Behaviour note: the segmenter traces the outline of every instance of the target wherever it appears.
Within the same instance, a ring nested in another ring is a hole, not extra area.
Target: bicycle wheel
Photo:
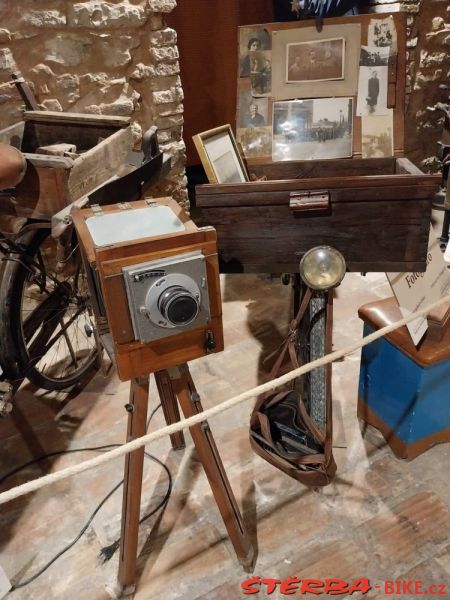
[[[50,229],[41,229],[20,241],[27,246],[24,253],[9,256],[4,270],[0,296],[0,362],[15,371],[17,378],[27,378],[39,387],[49,390],[67,389],[78,383],[95,364],[98,357],[98,350],[90,321],[89,306],[89,291],[76,239],[72,241],[71,251],[62,274],[56,273],[56,242],[50,234]]]

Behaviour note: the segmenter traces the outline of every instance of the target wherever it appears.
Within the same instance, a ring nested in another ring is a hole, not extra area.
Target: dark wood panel
[[[236,70],[238,62],[238,25],[273,21],[272,0],[185,0],[177,3],[175,10],[167,16],[167,23],[177,31],[180,56],[181,77],[185,96],[185,108],[183,134],[186,143],[188,165],[201,164],[192,140],[192,136],[200,132],[228,123],[234,128],[236,111]]]
[[[320,244],[328,244],[340,250],[346,259],[350,269],[364,264],[367,271],[385,271],[394,265],[405,268],[423,268],[425,263],[431,208],[429,200],[412,201],[395,199],[395,201],[338,203],[332,206],[330,215],[303,217],[290,211],[288,206],[229,207],[200,210],[199,220],[217,227],[221,265],[229,264],[222,270],[241,271],[272,272],[276,273],[286,271],[288,266],[297,265],[302,254],[311,247]]]
[[[318,160],[310,161],[288,161],[284,162],[268,163],[264,160],[263,164],[250,164],[249,171],[259,177],[265,176],[269,180],[292,179],[320,177],[326,171],[329,176],[338,177],[346,176],[379,175],[389,175],[395,173],[395,157],[387,158],[357,159]]]

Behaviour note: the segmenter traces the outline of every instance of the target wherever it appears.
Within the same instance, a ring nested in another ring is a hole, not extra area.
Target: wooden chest
[[[267,175],[269,181],[253,182],[241,184],[205,185],[196,187],[196,222],[215,226],[218,234],[219,252],[222,272],[296,272],[302,255],[311,247],[321,244],[331,245],[343,253],[349,271],[421,271],[425,270],[431,212],[431,200],[439,187],[440,176],[424,174],[405,158],[383,158],[379,159],[359,159],[293,163],[280,163],[252,166],[251,171],[259,175]]]
[[[83,114],[36,111],[25,112],[24,121],[0,131],[0,141],[11,144],[23,152],[27,161],[27,171],[23,180],[16,189],[16,198],[7,206],[2,206],[2,210],[18,216],[40,219],[47,219],[72,202],[87,194],[117,173],[128,152],[133,146],[133,138],[129,118]],[[67,144],[75,146],[76,151],[72,155],[61,156],[49,155],[36,151],[40,148],[49,146],[54,144]]]
[[[404,156],[404,125],[406,46],[406,15],[400,13],[393,15],[366,15],[325,20],[321,40],[336,34],[337,26],[358,27],[361,35],[360,46],[367,45],[370,30],[382,19],[389,18],[395,26],[397,52],[389,56],[387,71],[387,106],[392,112],[392,156],[366,158],[362,142],[363,117],[356,115],[358,95],[351,85],[358,86],[358,63],[346,67],[356,82],[347,84],[343,94],[353,99],[352,157],[322,160],[294,160],[273,162],[272,157],[245,157],[251,181],[244,183],[197,185],[194,217],[197,223],[215,226],[218,235],[221,269],[225,272],[266,272],[277,273],[297,271],[300,258],[311,247],[321,244],[331,245],[343,253],[350,271],[421,271],[425,269],[432,199],[440,186],[440,176],[424,174]],[[263,29],[273,36],[289,29],[288,41],[293,39],[291,29],[295,29],[300,46],[304,29],[314,27],[314,21],[295,23],[250,26],[252,32]],[[273,88],[267,115],[274,115],[274,102],[287,99],[286,85],[280,84],[279,88]],[[322,81],[317,88],[320,99],[326,96],[326,87]],[[330,97],[338,94],[337,82],[330,82]],[[238,126],[238,142],[244,140]],[[281,58],[273,53],[273,62]],[[348,53],[352,49],[347,39]]]

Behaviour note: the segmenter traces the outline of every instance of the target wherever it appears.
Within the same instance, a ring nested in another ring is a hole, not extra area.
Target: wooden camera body
[[[223,332],[216,231],[211,227],[198,228],[175,201],[168,197],[79,210],[73,216],[87,272],[94,313],[100,337],[116,365],[120,379],[124,381],[193,360],[209,353],[223,350]]]

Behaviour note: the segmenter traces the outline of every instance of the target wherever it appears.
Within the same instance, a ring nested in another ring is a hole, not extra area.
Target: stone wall
[[[448,0],[372,0],[369,9],[374,12],[387,12],[402,11],[407,12],[408,31],[407,50],[408,57],[406,123],[406,154],[417,164],[426,170],[435,171],[440,167],[436,159],[437,141],[441,139],[444,121],[443,114],[440,110],[432,111],[427,108],[434,108],[438,102],[447,101],[449,93],[439,89],[440,84],[450,84],[450,4]]]
[[[132,117],[137,141],[142,130],[157,124],[161,148],[173,157],[173,169],[169,178],[158,185],[151,193],[164,195],[171,194],[183,205],[187,202],[185,187],[185,148],[182,138],[183,110],[183,93],[180,81],[176,32],[165,25],[164,16],[175,8],[177,0],[92,0],[76,2],[61,0],[18,0],[0,2],[0,129],[22,119],[23,106],[15,88],[10,82],[8,71],[12,61],[30,83],[41,106],[48,110],[79,112]]]

